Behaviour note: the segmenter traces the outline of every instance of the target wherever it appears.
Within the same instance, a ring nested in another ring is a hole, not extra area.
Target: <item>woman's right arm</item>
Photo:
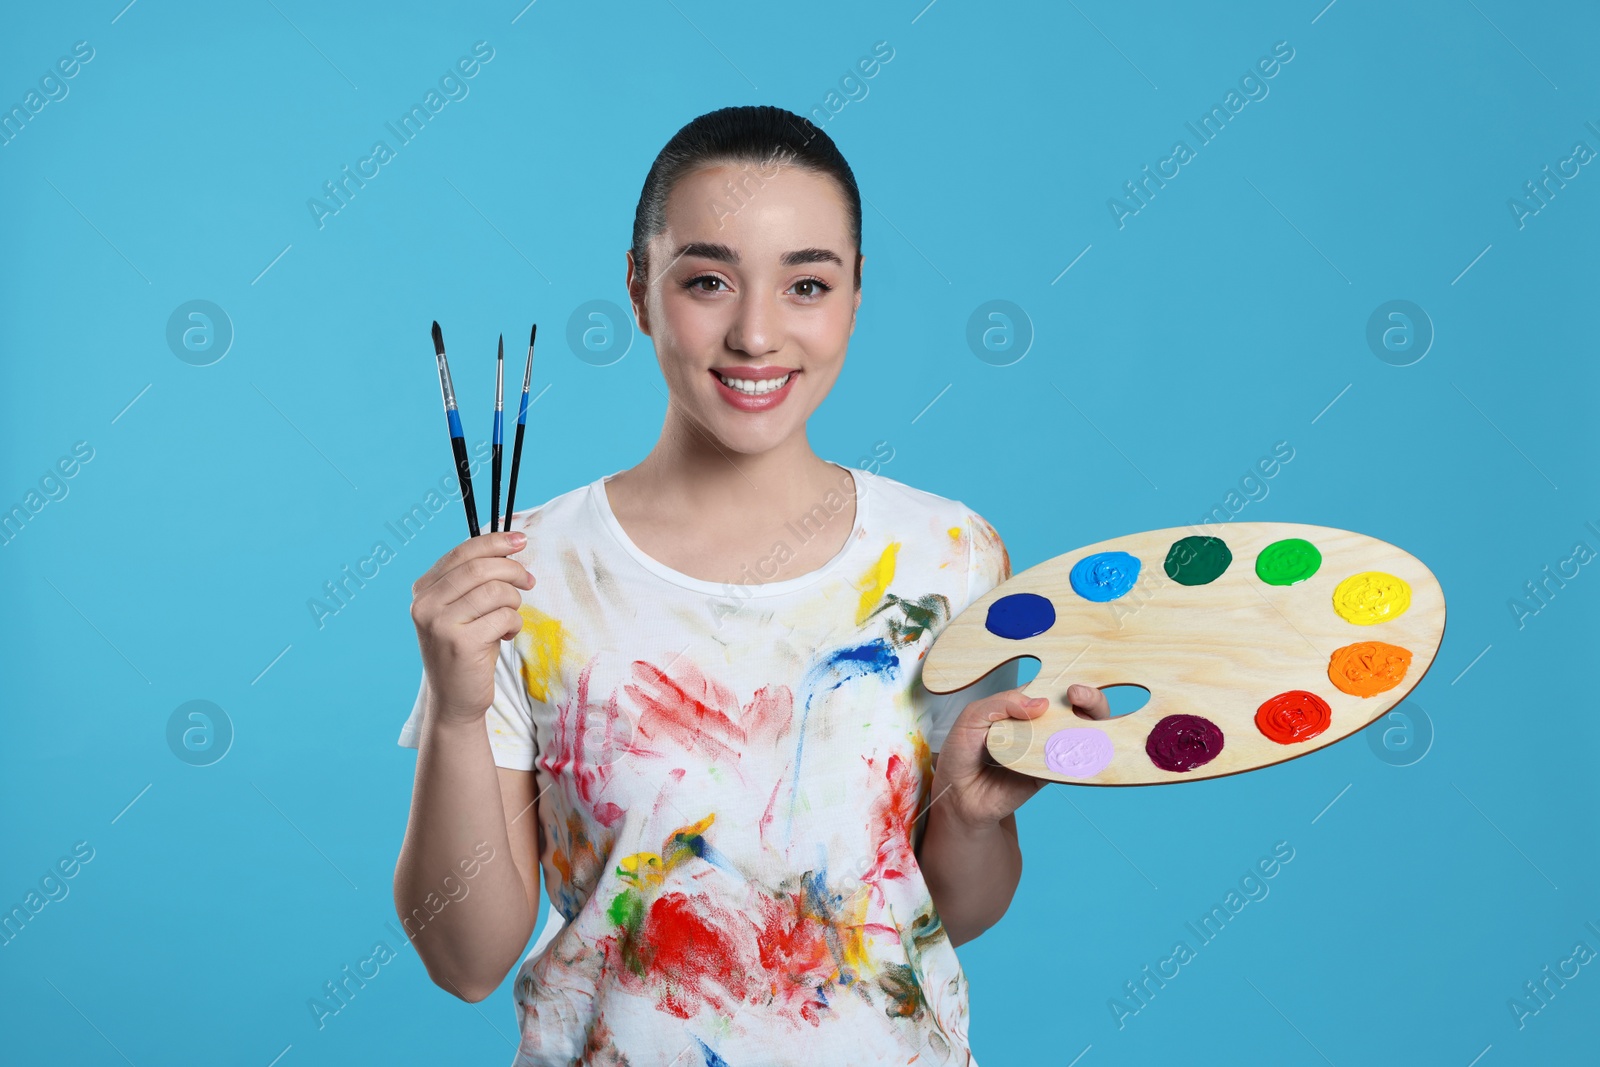
[[[513,639],[521,629],[521,590],[533,587],[533,575],[509,556],[526,542],[521,533],[492,533],[467,540],[444,555],[414,584],[412,613],[423,658],[426,686],[411,810],[395,873],[394,898],[397,913],[434,982],[467,1002],[481,1001],[494,991],[519,958],[536,924],[539,894],[538,815],[533,772],[496,767],[483,721],[494,694],[494,669],[501,641]],[[463,873],[479,865],[469,881]]]

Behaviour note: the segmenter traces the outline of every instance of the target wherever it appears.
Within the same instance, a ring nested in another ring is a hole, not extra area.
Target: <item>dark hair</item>
[[[808,118],[771,105],[727,107],[701,115],[682,127],[661,150],[647,174],[636,210],[631,248],[638,278],[649,278],[647,244],[665,228],[665,207],[670,192],[679,179],[693,170],[723,162],[755,164],[763,168],[772,165],[795,165],[832,178],[840,188],[848,210],[851,235],[857,249],[855,285],[860,286],[861,202],[854,174],[833,140]]]

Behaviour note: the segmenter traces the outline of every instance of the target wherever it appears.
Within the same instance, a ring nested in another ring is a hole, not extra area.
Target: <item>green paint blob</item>
[[[1165,558],[1164,569],[1168,577],[1181,584],[1191,586],[1208,584],[1222,575],[1233,560],[1231,551],[1220,538],[1205,536],[1189,536],[1174,542]]]
[[[1297,538],[1289,538],[1272,543],[1262,550],[1256,561],[1256,573],[1263,582],[1277,586],[1289,586],[1308,579],[1319,570],[1322,560],[1321,552],[1310,542]]]

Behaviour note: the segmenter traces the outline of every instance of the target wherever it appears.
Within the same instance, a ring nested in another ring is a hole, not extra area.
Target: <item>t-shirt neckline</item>
[[[603,483],[623,472],[617,471],[597,479],[589,485],[590,502],[596,516],[625,553],[649,572],[674,585],[704,594],[731,599],[778,596],[813,585],[839,569],[858,541],[865,526],[868,503],[867,482],[863,471],[832,464],[849,473],[854,484],[856,507],[852,529],[844,544],[835,555],[819,568],[801,575],[780,581],[756,584],[722,583],[697,578],[678,571],[649,556],[632,541],[617,519],[609,503]]]

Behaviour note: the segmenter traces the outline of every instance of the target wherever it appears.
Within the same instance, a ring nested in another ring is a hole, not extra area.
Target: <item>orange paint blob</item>
[[[1330,658],[1328,676],[1337,688],[1350,695],[1369,697],[1396,687],[1404,679],[1413,657],[1409,650],[1395,645],[1378,642],[1360,642],[1337,649]]]

